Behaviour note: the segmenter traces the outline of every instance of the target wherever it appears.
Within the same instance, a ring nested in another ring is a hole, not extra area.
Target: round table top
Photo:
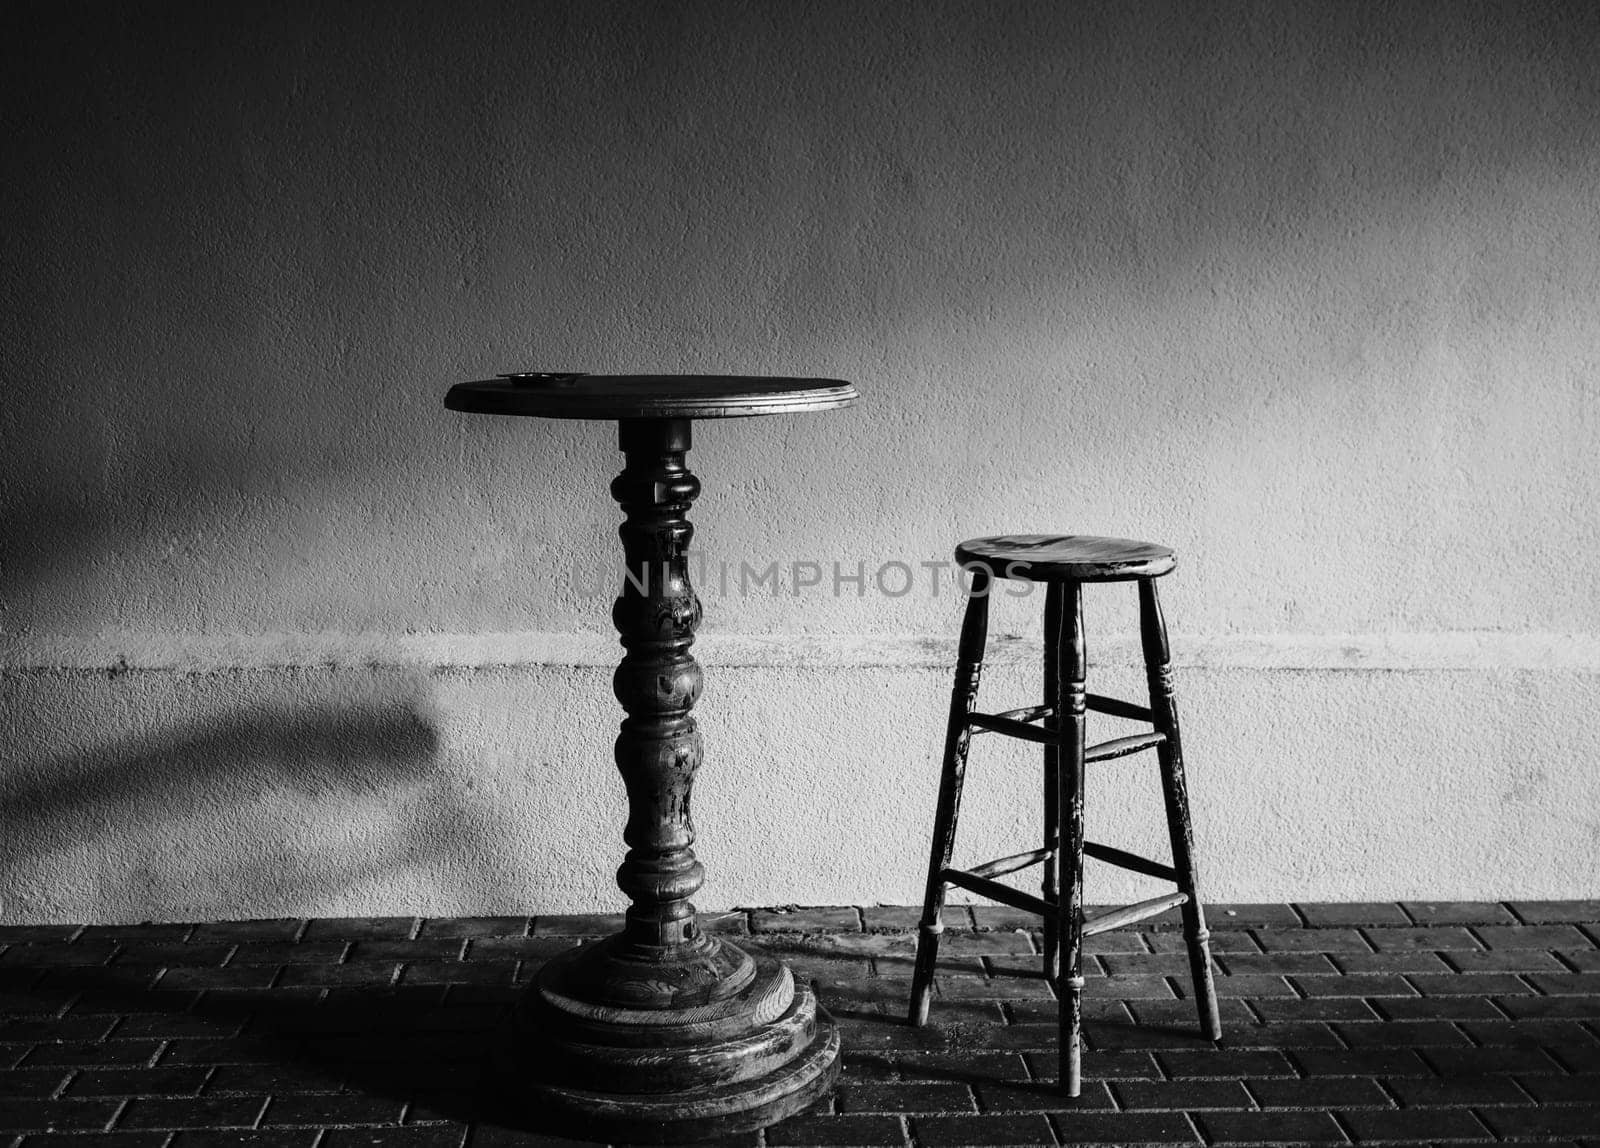
[[[825,410],[848,406],[860,397],[852,384],[835,379],[707,375],[598,375],[575,373],[520,373],[453,385],[446,394],[445,407],[462,412],[578,419],[693,418],[733,417]]]

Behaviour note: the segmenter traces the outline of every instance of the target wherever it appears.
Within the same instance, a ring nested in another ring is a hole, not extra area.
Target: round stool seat
[[[959,565],[984,564],[994,576],[1039,582],[1057,580],[1088,582],[1118,581],[1163,576],[1176,566],[1171,548],[1148,542],[1108,537],[1064,535],[1005,535],[970,539],[959,544],[954,554]]]

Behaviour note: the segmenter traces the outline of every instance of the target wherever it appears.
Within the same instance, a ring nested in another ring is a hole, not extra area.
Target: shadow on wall
[[[0,362],[51,400],[1,409],[51,490],[75,481],[115,499],[119,530],[98,549],[134,549],[142,591],[165,570],[135,530],[147,504],[182,507],[178,526],[226,578],[186,587],[188,608],[221,625],[297,610],[314,630],[377,602],[363,557],[383,532],[359,529],[398,506],[411,570],[491,542],[505,520],[547,538],[561,518],[534,499],[501,517],[445,493],[573,442],[560,427],[474,428],[457,456],[437,401],[444,381],[537,361],[679,369],[712,361],[883,377],[875,407],[906,422],[900,441],[950,459],[917,486],[876,475],[887,513],[926,523],[929,483],[966,519],[1007,475],[1010,442],[1074,419],[1095,451],[1055,451],[1055,490],[1123,487],[1108,461],[1139,474],[1150,434],[1126,409],[1126,386],[1146,387],[1163,423],[1202,428],[1229,411],[1327,390],[1345,424],[1387,420],[1417,347],[1467,345],[1486,322],[1538,314],[1540,285],[1581,284],[1594,261],[1588,187],[1596,139],[1596,5],[1392,4],[1379,17],[1360,6],[1009,5],[1001,18],[977,5],[398,5],[380,22],[340,5],[215,6],[151,19],[150,5],[20,5],[6,69],[14,175],[0,190],[0,214],[13,221],[0,253]],[[492,628],[524,628],[463,581],[420,603],[447,630],[481,608]],[[241,550],[314,559],[321,570],[364,574],[296,584]],[[308,479],[342,464],[356,477],[304,516]],[[242,465],[190,474],[182,455],[222,442]],[[803,484],[782,484],[763,499],[777,523],[812,495]],[[222,546],[203,528],[215,518],[245,541]],[[1340,383],[1375,375],[1346,405]],[[735,448],[753,473],[764,443]],[[96,617],[130,605],[105,590]],[[951,386],[980,365],[986,386]]]
[[[5,549],[0,567],[0,601],[20,624],[3,630],[66,630],[88,619],[99,625],[161,613],[176,620],[195,614],[197,581],[242,556],[235,540],[241,507],[271,497],[279,476],[292,472],[298,486],[316,492],[344,478],[333,460],[179,443],[157,432],[124,453],[123,444],[111,444],[97,420],[61,411],[59,404],[40,402],[0,414],[0,427],[19,444],[31,444],[33,457],[0,480],[0,537]],[[8,462],[22,463],[30,452],[25,448]],[[278,546],[278,554],[294,554],[291,547]]]
[[[335,671],[283,675],[39,674],[9,683],[7,702],[31,686],[52,697],[55,730],[28,731],[41,747],[54,747],[71,738],[106,737],[105,744],[59,756],[19,754],[0,771],[0,895],[6,920],[79,920],[87,909],[115,919],[207,919],[335,913],[381,886],[421,906],[436,896],[472,898],[457,885],[515,887],[520,879],[500,870],[491,826],[444,755],[426,700],[414,683],[393,680],[354,682]],[[478,871],[468,876],[458,868],[468,855]],[[174,712],[188,722],[169,733]],[[38,712],[24,703],[11,713]]]
[[[220,630],[428,625],[447,630],[557,628],[567,616],[482,587],[521,557],[504,540],[559,538],[569,504],[482,479],[593,441],[587,430],[543,426],[457,430],[438,407],[443,382],[522,365],[816,371],[876,380],[860,446],[943,460],[914,485],[890,464],[852,481],[937,553],[995,490],[1016,486],[1010,445],[1026,433],[1052,464],[1021,493],[1130,489],[1164,460],[1219,456],[1205,429],[1235,411],[1244,425],[1215,431],[1229,450],[1250,445],[1257,405],[1312,442],[1395,422],[1395,398],[1415,391],[1415,421],[1456,400],[1412,363],[1420,346],[1486,357],[1543,309],[1587,302],[1600,6],[1413,4],[1185,5],[835,5],[397,4],[375,21],[358,8],[300,3],[275,6],[17,5],[1,73],[12,176],[0,188],[0,369],[41,400],[0,407],[0,429],[25,447],[0,457],[0,480],[110,500],[116,530],[78,534],[90,569],[120,549],[129,579],[43,594],[17,606],[17,619],[44,629],[127,620],[165,633],[198,618]],[[1329,490],[1390,460],[1355,433],[1324,466]],[[809,483],[762,492],[768,522],[815,522]],[[728,473],[759,473],[778,426],[730,435]],[[1245,521],[1255,537],[1303,507],[1292,485]],[[479,576],[414,589],[469,555]],[[205,447],[236,453],[236,467],[186,464]],[[1174,450],[1147,425],[1190,429]],[[1469,445],[1495,458],[1497,436],[1474,432]],[[1129,419],[1129,387],[1149,419]],[[1358,505],[1329,520],[1367,522]]]

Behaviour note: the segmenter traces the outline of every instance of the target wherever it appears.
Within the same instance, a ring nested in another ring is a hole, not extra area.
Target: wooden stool
[[[961,632],[909,1013],[910,1024],[921,1026],[927,1019],[947,888],[954,885],[1010,906],[1040,914],[1045,922],[1043,970],[1060,997],[1060,1084],[1068,1096],[1079,1096],[1083,938],[1133,923],[1180,905],[1200,1027],[1210,1041],[1221,1037],[1203,910],[1198,896],[1191,825],[1169,667],[1168,640],[1155,582],[1176,565],[1170,549],[1143,542],[1099,537],[1023,535],[967,540],[956,549],[957,562],[970,571],[971,587]],[[973,732],[995,732],[1044,745],[1044,830],[1042,847],[963,870],[950,867],[969,742]],[[986,644],[989,592],[996,577],[1042,582],[1047,588],[1044,625],[1044,704],[995,714],[973,712]],[[1084,839],[1084,765],[1149,749],[1157,751],[1166,805],[1172,866]],[[1086,663],[1082,616],[1083,583],[1138,581],[1142,645],[1149,687],[1149,708],[1085,692]],[[1178,891],[1086,919],[1081,905],[1084,856],[1174,883]],[[1086,746],[1085,710],[1152,724],[1152,731]],[[1042,899],[1011,888],[996,878],[1043,863]]]

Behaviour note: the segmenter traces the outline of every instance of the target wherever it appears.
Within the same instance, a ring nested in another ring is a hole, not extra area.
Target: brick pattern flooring
[[[1094,938],[1087,967],[1085,1090],[1078,1102],[1055,1095],[1055,1002],[1039,973],[1033,920],[1001,908],[951,909],[930,1026],[904,1026],[916,911],[902,907],[748,910],[707,922],[788,960],[800,975],[814,979],[846,1039],[845,1068],[836,1096],[809,1113],[728,1143],[786,1145],[1317,1144],[1600,1143],[1600,902],[1487,904],[1237,905],[1210,909],[1227,1039],[1215,1048],[1196,1037],[1181,941],[1170,920]],[[500,1127],[476,1114],[473,1087],[485,1037],[521,983],[549,956],[617,926],[615,917],[382,918],[254,921],[230,924],[0,927],[0,1124],[14,1148],[213,1148],[486,1147],[560,1143]]]

